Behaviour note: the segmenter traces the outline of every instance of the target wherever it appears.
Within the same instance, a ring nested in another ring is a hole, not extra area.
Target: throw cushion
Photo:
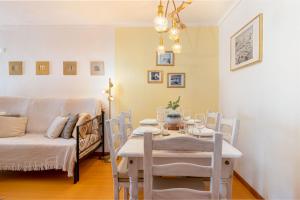
[[[78,138],[76,136],[77,130],[77,126],[80,125],[81,125],[90,120],[91,120],[92,116],[88,113],[80,113],[79,116],[79,118],[77,122],[75,127],[74,128],[72,135],[74,138]],[[80,132],[80,136],[84,139],[87,134],[89,126],[89,124],[85,124],[87,125],[81,127],[79,131]]]
[[[2,116],[6,115],[6,112],[4,112],[0,111],[0,116]]]
[[[79,118],[79,115],[77,114],[75,115],[69,115],[69,118],[60,136],[61,137],[67,139],[71,138],[72,136],[73,131],[76,124]]]
[[[8,117],[0,116],[0,138],[6,137],[10,137],[23,136],[25,133],[27,122],[27,118],[15,117]]]
[[[47,131],[46,136],[49,138],[55,138],[59,137],[59,136],[61,133],[65,125],[68,120],[68,117],[65,117],[59,116],[55,118],[50,126]]]

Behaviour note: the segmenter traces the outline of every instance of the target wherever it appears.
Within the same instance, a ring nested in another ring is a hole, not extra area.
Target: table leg
[[[232,178],[229,178],[227,182],[227,199],[232,199]]]
[[[232,178],[222,178],[221,181],[220,191],[220,195],[221,199],[225,199],[229,200],[232,199]]]
[[[128,171],[128,173],[130,181],[130,200],[138,200],[138,165],[137,165],[138,163],[136,158],[129,158]]]

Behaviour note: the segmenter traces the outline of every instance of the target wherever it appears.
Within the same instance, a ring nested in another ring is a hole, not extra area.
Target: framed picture
[[[73,61],[64,61],[63,64],[63,74],[66,75],[77,75],[77,62]]]
[[[23,75],[23,65],[22,61],[13,61],[9,62],[9,75]]]
[[[148,83],[162,83],[163,81],[163,72],[158,70],[149,70],[148,73]]]
[[[104,62],[102,61],[92,61],[90,64],[91,75],[96,76],[105,75],[104,66]]]
[[[230,69],[232,71],[248,66],[249,66],[262,61],[263,43],[263,15],[259,14],[236,33],[231,37],[230,44],[231,57],[230,62],[231,62]]]
[[[49,62],[47,61],[37,61],[36,64],[36,75],[49,75]]]
[[[159,66],[173,66],[175,65],[174,62],[175,59],[173,51],[167,51],[164,53],[160,54],[156,53],[156,65]]]
[[[185,73],[168,73],[167,78],[168,76],[168,80],[167,87],[170,88],[185,88]]]

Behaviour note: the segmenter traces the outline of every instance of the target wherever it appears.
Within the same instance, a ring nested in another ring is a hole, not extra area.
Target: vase
[[[173,110],[169,110],[166,116],[165,122],[168,124],[172,124],[172,125],[176,124],[180,124],[181,122],[181,115],[179,111]]]

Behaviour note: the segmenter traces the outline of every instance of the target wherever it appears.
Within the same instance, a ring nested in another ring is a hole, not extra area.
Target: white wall
[[[300,1],[294,0],[242,0],[222,23],[219,30],[220,52],[220,108],[225,116],[238,116],[241,121],[240,133],[238,141],[238,148],[243,152],[243,158],[237,162],[236,171],[266,199],[300,199],[300,92],[300,51],[299,47],[300,41],[300,11]],[[264,54],[262,63],[233,72],[229,72],[230,60],[230,37],[251,19],[261,12],[264,14]]]
[[[11,96],[42,97],[97,97],[104,98],[101,91],[107,86],[108,78],[114,76],[115,44],[114,28],[110,27],[86,26],[25,26],[13,27],[0,27],[0,48],[6,48],[6,52],[0,55],[0,96]],[[23,62],[25,72],[23,76],[8,76],[8,61],[19,60]],[[39,60],[46,60],[50,61],[50,76],[39,76],[35,75],[35,62]],[[105,64],[105,76],[90,76],[90,61],[104,60]],[[77,61],[78,72],[78,76],[63,76],[63,61]]]

